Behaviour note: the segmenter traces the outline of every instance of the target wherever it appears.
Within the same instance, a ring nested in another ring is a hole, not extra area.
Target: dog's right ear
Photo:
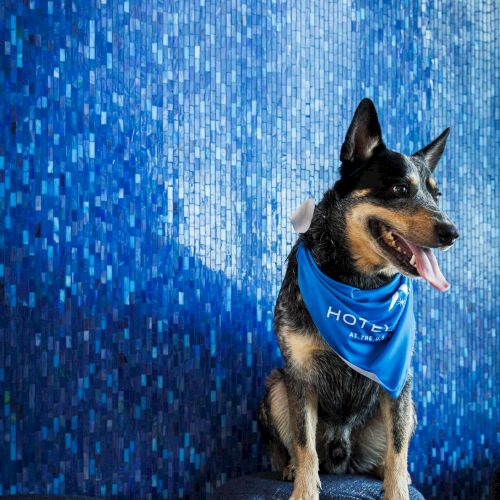
[[[369,98],[364,98],[358,105],[342,146],[341,151],[340,158],[343,163],[353,163],[359,160],[364,161],[368,160],[373,154],[375,149],[383,144],[381,130],[376,110],[373,102]]]

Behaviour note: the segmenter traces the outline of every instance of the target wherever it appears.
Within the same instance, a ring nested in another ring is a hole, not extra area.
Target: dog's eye
[[[396,184],[391,187],[391,191],[393,195],[400,197],[404,197],[408,195],[409,193],[409,187],[403,184]]]

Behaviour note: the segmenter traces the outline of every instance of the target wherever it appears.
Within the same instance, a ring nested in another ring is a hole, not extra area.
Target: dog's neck
[[[346,214],[345,205],[332,188],[324,196],[320,203],[316,206],[311,225],[307,232],[301,235],[300,239],[311,252],[318,266],[324,274],[337,281],[362,289],[371,289],[379,287],[389,282],[393,277],[382,274],[376,274],[368,275],[362,272],[357,268],[351,255],[346,240]]]

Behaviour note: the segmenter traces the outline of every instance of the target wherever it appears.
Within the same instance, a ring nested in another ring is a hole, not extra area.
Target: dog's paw
[[[395,481],[389,481],[386,479],[384,480],[382,488],[383,496],[384,500],[410,500],[409,489],[409,483],[407,482],[409,475],[403,480],[399,479]]]
[[[296,477],[292,494],[289,500],[319,500],[319,491],[321,488],[321,483],[318,474],[310,476],[303,481]]]
[[[319,492],[316,488],[316,491],[297,491],[295,488],[292,494],[292,495],[289,500],[319,500]]]
[[[291,463],[289,463],[283,470],[283,480],[288,481],[294,481],[295,475],[295,466]]]

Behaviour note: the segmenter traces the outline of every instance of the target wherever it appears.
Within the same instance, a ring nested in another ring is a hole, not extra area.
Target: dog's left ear
[[[442,155],[445,148],[447,138],[450,132],[450,128],[446,128],[436,139],[426,146],[411,156],[417,156],[422,158],[426,161],[427,165],[432,172],[434,171],[438,162]]]
[[[342,146],[341,151],[340,158],[343,163],[352,163],[358,160],[365,161],[371,157],[374,151],[378,146],[383,145],[381,130],[376,110],[372,101],[365,97],[358,105]]]

